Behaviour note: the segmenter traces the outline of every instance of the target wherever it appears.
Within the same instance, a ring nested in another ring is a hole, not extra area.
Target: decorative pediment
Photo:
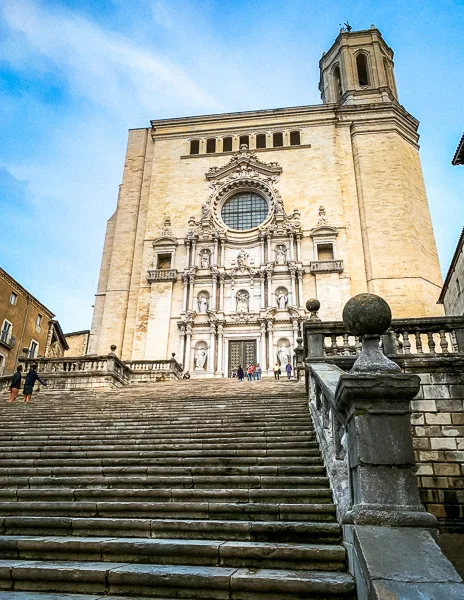
[[[164,220],[163,225],[160,231],[159,237],[156,238],[153,242],[153,246],[177,246],[178,244],[177,240],[174,236],[171,225],[171,221],[169,216],[166,216]]]
[[[317,226],[310,231],[310,237],[325,237],[332,238],[338,236],[338,231],[336,228],[329,225],[327,220],[325,208],[321,205],[319,208],[319,216]]]
[[[247,145],[242,145],[238,153],[234,155],[228,163],[222,167],[211,167],[206,176],[206,177],[213,189],[235,180],[245,179],[250,178],[263,180],[270,184],[275,184],[283,169],[276,162],[266,163],[259,160],[254,152],[250,152]]]

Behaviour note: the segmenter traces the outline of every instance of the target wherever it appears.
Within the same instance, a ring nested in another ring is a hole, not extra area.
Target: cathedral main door
[[[229,343],[229,368],[228,375],[231,376],[232,371],[236,370],[240,364],[245,371],[248,364],[252,363],[256,366],[256,340],[231,340]]]

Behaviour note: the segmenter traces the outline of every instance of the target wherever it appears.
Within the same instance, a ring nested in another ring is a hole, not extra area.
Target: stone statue
[[[201,268],[209,268],[210,266],[210,253],[207,251],[203,251],[201,257]]]
[[[288,295],[282,290],[280,290],[277,295],[277,305],[278,309],[283,310],[285,310],[287,306],[288,300]]]
[[[249,296],[248,292],[244,291],[239,291],[236,295],[236,312],[239,313],[244,313],[249,311]]]
[[[287,346],[286,347],[283,343],[279,348],[277,353],[277,357],[281,366],[285,366],[288,362],[290,358],[290,357]]]
[[[199,313],[205,314],[207,312],[208,306],[208,298],[206,294],[202,293],[201,293],[198,298],[198,307]]]
[[[202,347],[197,349],[195,356],[195,370],[204,370],[207,355],[206,350],[206,349]]]
[[[283,265],[281,264],[286,264],[286,259],[287,249],[285,245],[284,244],[280,244],[275,247],[275,260],[276,264]]]
[[[241,250],[238,255],[236,260],[238,267],[242,268],[247,266],[248,254],[245,250]]]

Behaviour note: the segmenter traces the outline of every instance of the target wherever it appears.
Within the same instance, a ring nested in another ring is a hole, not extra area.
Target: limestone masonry
[[[390,304],[394,318],[441,315],[442,307],[437,304],[442,282],[418,151],[418,122],[398,102],[393,69],[393,53],[375,27],[365,31],[341,32],[320,63],[322,105],[151,121],[151,128],[131,130],[116,211],[108,223],[89,345],[90,354],[107,354],[112,343],[123,360],[168,359],[172,353],[194,377],[230,376],[240,363],[259,362],[265,372],[272,372],[272,365],[293,362],[293,351],[305,317],[304,300],[315,296],[321,301],[321,320],[340,320],[343,306],[352,295],[368,291],[382,296]]]

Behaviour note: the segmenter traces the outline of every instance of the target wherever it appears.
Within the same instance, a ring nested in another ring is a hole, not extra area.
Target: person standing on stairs
[[[37,372],[38,365],[36,363],[32,364],[30,369],[26,376],[23,393],[24,393],[24,402],[27,403],[30,401],[33,392],[33,388],[36,381],[39,381],[42,385],[47,386],[45,382],[41,380]]]
[[[241,365],[239,365],[237,371],[237,377],[239,381],[243,381],[244,379],[244,371]]]
[[[280,377],[281,371],[279,363],[276,362],[273,368],[275,380],[280,380]]]
[[[247,372],[248,381],[252,381],[254,378],[254,365],[251,363],[248,365]]]
[[[259,381],[260,381],[262,372],[262,369],[259,363],[257,363],[255,371],[256,380]]]
[[[15,373],[13,376],[12,381],[10,385],[10,396],[8,402],[10,403],[14,401],[19,393],[21,385],[21,373],[23,369],[22,365],[18,365]]]
[[[287,375],[288,380],[290,380],[292,375],[292,366],[289,360],[285,368]]]

